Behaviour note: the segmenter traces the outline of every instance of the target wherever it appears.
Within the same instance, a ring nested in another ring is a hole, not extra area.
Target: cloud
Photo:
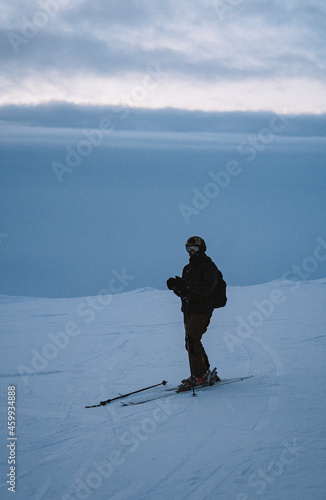
[[[1,128],[1,193],[0,232],[7,235],[0,248],[1,270],[0,293],[18,295],[55,296],[78,296],[95,294],[104,287],[112,269],[135,276],[133,287],[154,286],[163,289],[168,276],[178,273],[185,260],[184,243],[189,235],[199,233],[209,242],[209,254],[217,257],[229,284],[250,284],[279,278],[286,268],[304,260],[315,246],[316,236],[325,239],[325,196],[324,137],[301,137],[302,133],[311,134],[310,125],[321,135],[325,132],[325,116],[293,117],[287,127],[272,136],[266,135],[266,129],[271,123],[272,114],[216,114],[167,110],[157,111],[133,110],[123,124],[126,130],[118,130],[93,148],[78,149],[85,137],[82,130],[94,127],[106,109],[65,106],[51,110],[49,105],[31,108],[1,108],[0,113],[6,119]],[[84,156],[59,181],[52,167],[54,161],[65,164],[68,146]],[[239,172],[223,187],[224,176],[218,193],[216,174],[224,171],[231,160],[239,163]],[[251,157],[253,147],[239,149],[243,139],[257,145],[255,158]],[[180,204],[187,205],[192,211],[186,220],[180,210]],[[322,277],[326,266],[321,266],[313,277]],[[151,125],[157,126],[156,132],[149,131]]]
[[[324,64],[317,64],[315,50],[320,48],[320,39],[310,19],[304,27],[301,15],[300,22],[292,20],[279,24],[280,11],[267,19],[270,8],[253,13],[241,4],[221,27],[217,19],[209,18],[209,4],[203,7],[191,3],[181,9],[171,7],[167,9],[137,9],[132,1],[123,4],[116,2],[105,4],[99,0],[92,3],[91,10],[88,2],[79,4],[59,15],[52,21],[39,28],[31,15],[21,19],[21,36],[35,32],[35,43],[31,35],[31,46],[18,45],[17,59],[10,50],[2,57],[9,65],[8,71],[19,62],[25,67],[38,71],[50,68],[63,72],[69,62],[69,68],[73,73],[84,72],[87,68],[92,72],[111,76],[119,72],[143,71],[144,61],[154,63],[158,61],[166,70],[176,75],[186,77],[193,74],[200,79],[266,77],[274,75],[293,75],[302,74],[308,65],[308,71],[320,79],[324,73]],[[285,8],[278,8],[289,17],[289,11]],[[180,10],[188,15],[179,20]],[[199,10],[202,23],[198,25]],[[189,15],[190,4],[193,16]],[[317,9],[313,16],[319,16]]]
[[[96,129],[103,118],[111,119],[114,130],[134,132],[161,132],[200,133],[257,134],[271,119],[276,117],[275,113],[259,112],[212,112],[179,110],[168,108],[160,110],[140,109],[130,109],[121,107],[103,106],[78,105],[62,102],[53,102],[39,105],[6,105],[0,106],[2,137],[7,137],[11,134],[10,130],[14,130],[16,135],[19,129],[31,132],[37,129],[53,135],[52,129],[61,130],[67,135],[66,129]],[[300,137],[326,137],[326,114],[315,115],[311,114],[289,116],[289,123],[281,135]]]
[[[312,253],[316,237],[325,238],[325,188],[326,174],[324,162],[326,115],[280,116],[270,113],[218,113],[169,109],[153,110],[52,103],[34,106],[0,106],[1,186],[0,232],[5,235],[0,248],[1,271],[0,293],[17,295],[72,296],[93,295],[106,286],[108,273],[113,269],[134,275],[133,287],[154,286],[163,289],[167,277],[184,265],[184,241],[192,234],[201,234],[209,241],[210,252],[216,253],[229,284],[249,284],[279,278],[285,270]],[[95,133],[102,119],[110,117],[115,128],[102,136]],[[228,180],[223,173],[231,160],[237,162],[239,173]],[[180,203],[191,208],[187,218],[180,209]],[[63,165],[60,177],[54,163]],[[321,277],[325,269],[321,267],[314,277]],[[216,177],[221,171],[219,192]]]
[[[322,43],[324,8],[323,1],[280,2],[276,0],[268,2],[218,0],[167,2],[160,1],[148,2],[140,0],[110,1],[94,0],[91,4],[87,1],[45,0],[41,2],[6,4],[1,26],[2,49],[1,54],[3,95],[2,102],[26,102],[59,98],[79,102],[113,103],[120,100],[125,89],[138,85],[148,66],[158,66],[168,75],[158,94],[147,102],[149,107],[175,106],[175,95],[187,95],[184,107],[189,107],[191,89],[199,108],[209,109],[209,100],[213,109],[222,109],[218,94],[226,107],[236,108],[237,99],[228,93],[238,93],[239,108],[243,109],[250,88],[256,88],[260,109],[268,109],[268,102],[275,100],[274,108],[281,105],[279,95],[285,101],[293,85],[299,90],[301,102],[306,101],[313,92],[325,93],[325,48]],[[316,112],[319,106],[311,99],[305,106]],[[249,94],[247,110],[254,107]],[[265,107],[260,103],[265,93]],[[242,86],[244,95],[239,95]],[[266,94],[272,97],[269,101]]]

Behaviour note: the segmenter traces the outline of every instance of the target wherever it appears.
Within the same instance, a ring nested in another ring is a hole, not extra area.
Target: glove
[[[174,289],[176,285],[176,279],[171,277],[167,281],[167,286],[169,290],[174,290]]]
[[[167,287],[171,290],[172,290],[179,296],[185,291],[186,287],[186,285],[183,279],[178,276],[175,276],[175,278],[169,278],[167,281]]]

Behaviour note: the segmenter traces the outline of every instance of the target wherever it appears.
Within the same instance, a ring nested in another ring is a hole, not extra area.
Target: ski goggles
[[[195,245],[187,245],[186,247],[186,251],[189,253],[193,250],[196,254],[199,250],[199,246]]]

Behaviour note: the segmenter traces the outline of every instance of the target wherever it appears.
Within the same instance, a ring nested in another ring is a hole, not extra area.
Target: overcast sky
[[[270,110],[282,113],[320,113],[326,110],[325,0],[149,0],[29,0],[1,1],[1,103],[35,103],[57,100],[82,103],[123,105],[154,108],[171,107],[206,110]]]
[[[283,278],[285,272],[293,279],[313,279],[326,276],[326,157],[325,0],[177,0],[30,0],[0,1],[1,61],[0,126],[0,294],[63,297],[94,295],[106,288],[110,293],[148,286],[164,289],[167,277],[180,273],[188,258],[183,245],[189,236],[198,234],[207,240],[208,253],[222,270],[229,285],[249,285]]]

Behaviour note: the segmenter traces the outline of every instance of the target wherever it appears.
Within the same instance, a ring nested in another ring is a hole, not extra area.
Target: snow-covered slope
[[[217,366],[220,378],[253,375],[251,379],[239,383],[204,389],[194,398],[188,392],[137,406],[122,407],[118,400],[104,407],[85,409],[85,405],[166,380],[173,386],[189,373],[179,301],[171,292],[145,289],[112,296],[62,300],[3,297],[0,305],[1,337],[1,498],[12,498],[6,482],[10,466],[7,462],[10,452],[7,425],[7,386],[15,386],[17,438],[15,442],[16,476],[16,499],[48,500],[93,499],[104,500],[173,499],[206,500],[223,499],[246,500],[250,499],[321,500],[326,497],[325,478],[325,372],[326,280],[298,283],[277,281],[263,285],[228,289],[229,300],[226,308],[216,311],[203,341],[212,365]],[[143,394],[158,394],[162,387]]]

